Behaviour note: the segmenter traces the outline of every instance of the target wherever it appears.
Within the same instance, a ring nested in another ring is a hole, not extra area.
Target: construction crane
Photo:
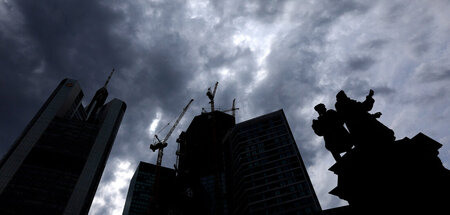
[[[192,102],[195,100],[191,99],[187,105],[184,108],[182,112],[176,121],[163,140],[161,141],[155,133],[155,138],[157,139],[158,143],[150,145],[150,148],[153,152],[157,150],[155,149],[158,149],[158,154],[156,166],[161,166],[163,154],[163,149],[168,145],[167,142],[168,138],[169,138],[182,118]]]
[[[211,92],[211,88],[208,88],[208,90],[206,94],[210,100],[211,108],[211,119],[211,128],[212,148],[212,152],[215,158],[213,162],[214,168],[216,171],[214,183],[214,195],[216,199],[221,197],[218,196],[220,191],[221,177],[218,166],[220,162],[220,158],[219,153],[217,135],[217,123],[214,111],[214,99],[218,84],[218,82],[216,82],[213,92]],[[222,208],[219,203],[216,208],[215,214],[222,214],[222,213],[223,208]]]
[[[238,110],[239,110],[239,108],[235,108],[235,100],[237,99],[233,99],[232,108],[227,110],[221,111],[223,112],[227,112],[232,111],[232,116],[235,117],[235,111]]]
[[[209,102],[211,105],[211,112],[214,112],[214,99],[218,84],[218,82],[216,82],[213,92],[211,92],[211,88],[208,88],[208,90],[206,94],[210,100],[210,102]]]

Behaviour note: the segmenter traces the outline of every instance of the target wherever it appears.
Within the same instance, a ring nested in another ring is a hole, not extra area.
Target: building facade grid
[[[232,190],[233,214],[313,214],[321,210],[320,206],[308,176],[304,165],[286,119],[282,110],[265,115],[237,124],[228,136],[226,141],[230,146],[231,156]]]

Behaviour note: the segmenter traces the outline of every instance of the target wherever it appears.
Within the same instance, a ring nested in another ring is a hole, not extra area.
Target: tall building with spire
[[[0,162],[0,214],[87,214],[94,196],[127,105],[121,100],[113,99],[105,104],[108,93],[106,87],[112,74],[111,74],[103,87],[98,90],[89,105],[85,109],[81,101],[84,95],[78,82],[71,79],[63,79],[30,122]]]

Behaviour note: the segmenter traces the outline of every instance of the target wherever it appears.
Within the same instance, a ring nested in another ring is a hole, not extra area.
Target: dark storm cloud
[[[124,64],[128,59],[120,55],[123,51],[120,47],[113,44],[120,44],[127,43],[111,33],[112,26],[119,20],[123,19],[120,14],[115,13],[102,5],[98,2],[81,0],[83,1],[51,1],[44,4],[40,2],[18,1],[17,6],[24,16],[26,32],[29,34],[37,45],[37,50],[34,54],[41,56],[46,63],[46,67],[45,71],[48,76],[59,74],[71,75],[74,73],[81,73],[83,77],[98,80],[104,79],[100,72],[106,68],[110,68],[115,64]]]
[[[377,95],[389,95],[395,93],[396,93],[395,89],[385,86],[374,86],[376,87],[371,87],[371,89],[375,91],[376,93],[377,91]]]
[[[446,81],[450,79],[450,68],[446,69],[443,69],[427,70],[418,75],[420,80],[425,82],[429,82]]]
[[[373,39],[375,40],[368,41],[361,45],[361,48],[366,49],[380,49],[384,47],[384,46],[388,44],[388,41],[384,39]]]
[[[239,17],[249,17],[254,18],[259,21],[267,23],[271,23],[275,21],[279,16],[283,14],[284,10],[287,0],[277,0],[273,1],[257,0],[252,0],[243,2],[237,1],[225,1],[215,0],[211,1],[217,13],[225,19],[233,19]]]
[[[309,11],[303,17],[296,14],[290,19],[297,19],[304,24],[297,27],[288,32],[282,37],[278,37],[272,45],[272,49],[266,61],[267,65],[268,75],[260,85],[252,96],[252,101],[254,105],[253,110],[260,110],[256,113],[266,113],[280,108],[284,109],[289,120],[299,146],[306,164],[309,165],[313,163],[316,149],[307,144],[312,141],[311,131],[303,128],[310,128],[311,124],[310,118],[297,117],[293,113],[307,105],[316,96],[324,92],[319,83],[319,71],[317,69],[318,64],[324,60],[324,54],[322,49],[317,48],[326,45],[326,37],[333,22],[348,13],[360,14],[369,9],[368,6],[350,1],[344,1],[342,2],[333,2],[332,7],[322,8],[320,6]],[[363,60],[355,63],[359,67],[370,64],[369,60]],[[271,98],[271,102],[268,104],[265,98]]]
[[[439,0],[432,4],[382,1],[335,1],[305,2],[281,0],[268,2],[260,0],[246,1],[59,1],[44,2],[4,1],[0,2],[0,65],[2,76],[0,80],[0,96],[5,102],[0,107],[0,153],[4,153],[62,78],[69,77],[79,80],[85,94],[84,102],[85,106],[113,68],[117,70],[108,87],[110,98],[116,97],[125,101],[128,106],[99,187],[91,214],[120,214],[130,175],[140,160],[154,163],[156,155],[147,149],[155,133],[149,131],[152,122],[159,122],[154,130],[158,130],[177,117],[190,98],[196,99],[171,138],[162,164],[171,167],[175,161],[175,137],[187,127],[194,115],[199,114],[202,107],[209,109],[208,99],[205,94],[208,87],[213,87],[216,81],[220,81],[216,97],[216,107],[230,109],[233,98],[237,98],[238,122],[283,108],[304,160],[311,172],[323,209],[343,204],[328,194],[335,181],[327,170],[331,158],[311,130],[311,119],[317,116],[313,109],[316,101],[326,103],[328,108],[334,108],[334,95],[343,88],[352,99],[363,100],[370,89],[374,89],[378,105],[389,109],[391,114],[383,112],[383,119],[397,128],[401,134],[422,129],[412,126],[415,113],[436,118],[432,104],[441,109],[442,120],[430,125],[442,139],[447,138],[444,126],[448,111],[448,83],[450,75],[448,61],[448,20],[443,12],[447,4],[439,5]],[[167,129],[159,134],[165,136]]]
[[[362,56],[364,57],[354,57],[348,60],[348,63],[347,63],[350,70],[359,71],[365,71],[369,69],[375,62],[376,61],[372,58],[367,56]]]
[[[224,51],[226,50],[220,52],[213,56],[209,57],[206,64],[205,65],[205,69],[213,69],[218,68],[223,66],[227,66],[241,59],[246,57],[247,56],[252,54],[250,49],[246,48],[237,48],[235,52],[231,52],[228,50]],[[199,51],[201,55],[205,55],[208,56],[209,54],[207,51],[206,52],[202,46]]]
[[[4,2],[2,6],[6,5],[7,10],[4,12],[11,17],[11,22],[0,25],[0,66],[1,70],[0,89],[0,95],[3,101],[1,107],[1,130],[0,132],[2,155],[12,143],[21,131],[17,128],[24,127],[26,123],[38,109],[37,105],[40,101],[41,92],[48,93],[49,89],[37,88],[40,85],[36,82],[46,82],[46,78],[41,77],[36,69],[43,63],[40,58],[35,55],[37,49],[36,44],[26,36],[24,30],[15,26],[21,24],[20,19],[20,15],[14,5]]]
[[[366,95],[368,94],[370,89],[374,90],[375,94],[378,95],[386,96],[395,93],[395,89],[392,88],[384,85],[375,85],[369,81],[365,79],[356,78],[352,77],[348,77],[350,78],[347,78],[343,85],[344,87],[342,88],[346,93],[349,97],[359,100],[364,100]]]
[[[259,18],[257,19],[259,19],[265,22],[273,22],[279,15],[283,13],[284,8],[286,1],[287,0],[282,0],[268,1],[261,0],[257,1],[250,1],[246,3],[251,7],[255,7],[255,9],[251,11]]]
[[[314,94],[320,93],[320,89],[317,85],[317,72],[314,67],[321,59],[322,50],[316,48],[325,44],[325,37],[329,30],[330,24],[341,16],[350,12],[367,10],[367,7],[358,4],[354,4],[350,1],[345,1],[332,4],[335,6],[323,11],[322,8],[316,8],[305,17],[300,17],[295,14],[293,18],[301,20],[304,24],[290,31],[283,37],[279,37],[272,46],[271,52],[267,59],[269,75],[266,79],[267,83],[260,85],[265,89],[278,89],[271,92],[276,95],[283,101],[297,101],[308,100]],[[295,80],[296,86],[283,86],[289,80]],[[296,93],[292,93],[290,89],[298,89],[297,92],[302,93],[302,97],[295,97]],[[289,99],[282,97],[284,96],[289,97]]]
[[[3,99],[7,99],[8,103],[2,105],[1,138],[3,154],[60,80],[67,77],[79,80],[85,94],[85,106],[92,97],[93,93],[102,85],[111,68],[115,67],[117,71],[109,85],[110,98],[117,97],[129,104],[121,127],[122,135],[118,135],[115,146],[110,157],[130,158],[137,155],[150,157],[150,151],[146,151],[151,140],[146,131],[158,108],[164,111],[163,121],[167,122],[176,116],[184,105],[184,100],[188,101],[189,97],[184,90],[189,76],[195,70],[188,52],[190,48],[187,41],[175,31],[171,31],[167,26],[171,26],[176,29],[178,25],[176,17],[182,16],[182,5],[178,3],[155,3],[151,6],[157,11],[151,17],[144,17],[145,13],[140,4],[127,4],[124,10],[114,8],[104,2],[90,1],[52,1],[47,3],[19,1],[8,5],[10,13],[17,13],[22,22],[18,22],[17,32],[6,32],[10,29],[4,28],[0,30],[0,56],[2,56],[1,66],[3,71],[1,89]],[[146,45],[136,43],[142,22],[138,22],[144,18],[148,18],[155,21]],[[108,182],[116,177],[109,162],[102,178],[102,182]],[[10,93],[13,88],[16,94]]]
[[[127,132],[119,143],[113,151],[116,156],[132,160],[136,166],[138,161],[132,157],[140,156],[148,162],[156,155],[147,149],[153,138],[148,132],[149,125],[156,116],[158,111],[162,113],[161,124],[167,123],[175,118],[191,97],[185,89],[188,82],[196,73],[197,69],[196,60],[190,52],[192,48],[186,38],[177,31],[182,28],[182,23],[178,22],[177,16],[183,16],[182,4],[171,2],[150,3],[153,11],[150,15],[145,13],[139,4],[129,4],[125,13],[137,22],[128,22],[129,25],[135,25],[136,32],[123,32],[125,37],[134,39],[134,51],[138,54],[129,56],[135,63],[123,69],[124,77],[118,85],[118,93],[117,97],[122,98],[129,104],[126,119],[122,126]],[[148,25],[137,20],[149,20]],[[169,149],[166,153],[173,154]]]
[[[31,108],[35,103],[40,101],[33,96],[28,94],[25,89],[30,87],[32,84],[30,78],[34,76],[26,73],[16,73],[13,67],[17,66],[19,71],[32,71],[39,63],[38,59],[29,56],[25,53],[13,50],[21,50],[23,45],[10,35],[6,35],[2,28],[0,31],[0,67],[2,71],[0,81],[0,97],[3,101],[0,107],[0,112],[2,116],[1,125],[2,130],[0,132],[1,152],[2,155],[20,132],[15,130],[19,127],[24,126],[25,122],[31,118],[33,113],[37,111],[37,108]],[[22,89],[13,94],[11,92],[17,89]],[[23,63],[18,62],[23,61]]]
[[[38,2],[18,1],[10,4],[9,15],[15,15],[17,19],[14,27],[20,29],[14,32],[7,32],[8,28],[1,29],[0,37],[1,43],[0,56],[3,56],[1,63],[2,70],[7,72],[2,73],[2,80],[5,84],[0,85],[0,91],[13,97],[3,106],[5,110],[2,122],[2,127],[10,127],[3,124],[10,121],[22,125],[14,128],[19,131],[6,133],[2,128],[2,143],[10,144],[20,131],[19,127],[23,127],[31,118],[60,80],[66,77],[78,79],[85,91],[85,101],[91,98],[95,88],[99,87],[105,79],[111,68],[115,65],[125,65],[130,62],[130,58],[124,58],[122,54],[125,49],[119,48],[127,46],[126,42],[110,33],[112,26],[119,18],[121,14],[116,14],[96,2],[88,1],[52,1],[45,4]],[[10,89],[14,89],[16,94],[11,94]],[[29,104],[24,104],[25,100]]]

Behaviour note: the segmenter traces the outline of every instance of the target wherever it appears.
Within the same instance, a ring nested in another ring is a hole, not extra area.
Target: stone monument
[[[381,115],[380,111],[374,114],[369,113],[375,101],[373,97],[374,93],[371,89],[364,102],[360,102],[350,99],[343,90],[337,94],[336,99],[335,110],[327,110],[323,104],[319,104],[315,108],[319,115],[317,119],[313,120],[313,129],[316,134],[324,137],[326,147],[332,154],[336,162],[329,170],[335,173],[338,177],[337,186],[329,193],[349,202],[351,214],[450,214],[450,171],[444,167],[438,156],[438,150],[442,145],[436,141],[420,132],[412,138],[395,139],[394,132],[377,120]],[[340,153],[345,153],[342,157]]]

